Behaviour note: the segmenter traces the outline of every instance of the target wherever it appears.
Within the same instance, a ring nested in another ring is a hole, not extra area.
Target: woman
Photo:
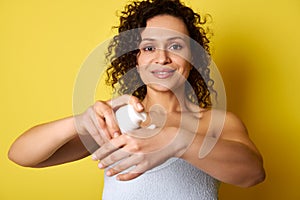
[[[217,199],[219,182],[223,182],[247,188],[264,180],[264,172],[261,155],[248,136],[246,129],[240,120],[233,113],[226,113],[224,124],[214,147],[207,155],[199,158],[199,150],[208,132],[212,114],[212,96],[215,92],[212,87],[208,66],[210,57],[191,40],[197,41],[208,53],[209,48],[205,30],[200,26],[205,23],[200,20],[200,16],[176,0],[148,0],[140,2],[134,2],[128,5],[120,18],[119,35],[115,37],[110,46],[107,57],[111,62],[111,66],[107,70],[109,77],[108,82],[113,86],[120,84],[118,91],[122,94],[132,94],[137,98],[124,96],[108,102],[101,101],[97,102],[84,113],[80,115],[37,126],[27,131],[16,140],[9,151],[9,158],[20,165],[32,167],[45,167],[73,161],[87,156],[92,152],[93,160],[100,160],[99,168],[107,168],[104,188],[103,199]],[[147,122],[141,124],[142,128],[131,133],[121,134],[113,112],[128,100],[138,112],[145,111],[150,117]],[[146,128],[150,123],[155,124],[156,128],[152,130]],[[118,174],[116,179],[124,181],[118,181],[112,176]]]

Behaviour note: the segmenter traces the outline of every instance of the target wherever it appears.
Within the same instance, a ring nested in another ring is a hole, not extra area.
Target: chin
[[[169,88],[171,87],[161,85],[159,84],[152,84],[147,86],[149,87],[153,90],[160,92],[167,92],[173,89]]]
[[[154,84],[153,83],[146,86],[149,88],[151,88],[151,90],[159,92],[168,92],[172,91],[174,94],[178,88],[178,85],[174,85],[170,84],[166,85],[156,84]]]

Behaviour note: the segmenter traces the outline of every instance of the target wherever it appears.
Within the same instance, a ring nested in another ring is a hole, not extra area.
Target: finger
[[[93,108],[95,112],[96,116],[94,119],[94,120],[98,121],[99,126],[108,138],[112,138],[116,132],[120,132],[117,122],[115,118],[114,112],[111,107],[112,106],[108,105],[104,102],[99,101],[94,104]]]
[[[144,110],[144,108],[140,101],[137,97],[128,95],[123,95],[121,96],[106,102],[115,110],[116,110],[122,106],[129,104],[133,106],[137,112],[140,112]]]
[[[141,158],[137,156],[134,154],[123,160],[116,165],[109,169],[106,174],[108,175],[106,176],[112,176],[116,174],[120,173],[130,168],[130,167],[134,167],[139,163],[141,162]]]
[[[76,130],[80,137],[83,141],[85,145],[90,143],[91,142],[93,142],[89,139],[94,139],[93,146],[95,141],[98,145],[102,145],[104,142],[104,138],[99,131],[96,124],[93,122],[92,117],[94,112],[91,106],[90,108],[88,108],[84,114],[79,115],[75,116],[75,122]],[[87,142],[88,139],[89,142]]]
[[[128,181],[134,179],[143,174],[144,173],[126,173],[124,174],[120,174],[116,176],[117,180],[122,181]]]
[[[118,150],[112,153],[106,157],[101,160],[98,165],[98,167],[102,169],[114,164],[121,160],[130,156],[130,153],[124,151],[120,149],[121,150]]]
[[[138,161],[139,164],[128,172],[127,173],[119,174],[117,177],[118,180],[122,181],[126,181],[131,180],[135,178],[136,178],[144,173],[147,169],[145,164],[147,164],[140,161],[139,163]],[[143,155],[139,157],[142,161],[143,160],[145,159]]]
[[[106,103],[112,107],[114,111],[115,111],[122,106],[126,105],[128,104],[130,99],[130,95],[126,95],[128,94],[124,95],[123,95],[119,97],[112,99],[106,102]]]
[[[102,142],[101,146],[105,140],[105,142],[109,141],[111,138],[109,134],[107,129],[106,129],[105,125],[100,126],[100,124],[105,124],[102,118],[98,117],[97,117],[96,113],[92,110],[90,114],[90,124],[92,124],[96,130],[96,131],[93,132],[98,134],[94,134],[94,137],[97,138],[101,138]]]
[[[113,152],[117,150],[124,145],[124,142],[121,137],[123,136],[118,136],[120,137],[115,138],[104,144],[97,150],[92,154],[92,159],[95,160],[99,160],[103,159]]]
[[[113,138],[119,135],[120,135],[121,130],[120,132],[119,126],[117,122],[117,120],[114,112],[112,112],[109,116],[105,116],[105,121],[108,133],[110,134],[111,138]]]
[[[103,133],[101,134],[105,137],[103,138],[107,138],[109,140],[105,140],[108,142],[112,137],[112,136],[109,131],[107,125],[105,121],[105,119],[99,117],[98,116],[95,120],[98,125],[98,129],[100,133]]]
[[[129,100],[129,104],[131,104],[137,112],[141,112],[145,109],[144,108],[140,101],[137,97],[133,96],[131,96]]]
[[[101,132],[100,134],[98,130],[95,126],[91,120],[86,126],[86,131],[87,131],[90,136],[91,134],[91,136],[100,147],[104,142],[103,137],[101,137]]]

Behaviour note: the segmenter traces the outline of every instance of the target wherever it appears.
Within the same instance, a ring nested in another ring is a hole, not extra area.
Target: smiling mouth
[[[157,78],[161,79],[165,79],[170,77],[173,76],[173,75],[175,71],[176,70],[172,70],[168,69],[169,70],[155,70],[150,72]]]

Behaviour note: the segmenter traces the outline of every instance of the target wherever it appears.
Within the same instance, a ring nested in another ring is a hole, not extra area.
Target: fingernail
[[[111,176],[113,174],[109,171],[107,171],[106,174],[107,176]]]
[[[116,131],[113,135],[114,138],[118,137],[120,134],[117,132]]]
[[[101,162],[100,164],[99,162],[98,167],[102,169],[103,168],[104,168],[103,164]]]
[[[96,161],[97,160],[97,156],[94,154],[91,155],[92,159],[92,160]]]
[[[137,103],[137,107],[139,110],[143,110],[143,107],[141,103]]]

